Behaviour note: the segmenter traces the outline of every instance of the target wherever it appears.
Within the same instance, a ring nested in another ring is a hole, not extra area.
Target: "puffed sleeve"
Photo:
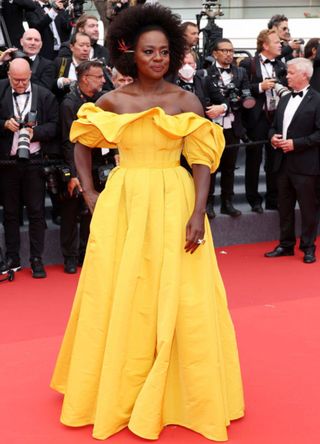
[[[116,136],[113,132],[107,135],[107,130],[112,125],[112,121],[114,118],[114,114],[102,110],[91,103],[85,103],[79,110],[77,116],[78,120],[74,121],[71,127],[70,134],[70,141],[73,143],[78,142],[90,148],[117,148]]]
[[[196,164],[201,164],[209,167],[211,173],[214,173],[217,169],[219,165],[221,156],[225,146],[225,141],[222,127],[207,120],[206,123],[201,125],[191,133],[184,137],[184,142],[183,153],[189,165]]]

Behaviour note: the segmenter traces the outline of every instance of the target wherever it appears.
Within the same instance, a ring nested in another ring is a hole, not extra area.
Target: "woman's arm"
[[[210,171],[209,166],[197,164],[192,164],[193,177],[195,186],[195,204],[193,212],[188,222],[186,229],[186,238],[185,251],[192,254],[201,244],[197,242],[203,240],[205,231],[204,226],[204,220],[206,212],[206,206],[210,183]]]
[[[92,214],[99,194],[94,188],[92,176],[92,162],[91,149],[77,142],[74,148],[74,155],[76,167],[80,181],[83,196],[86,203]]]
[[[192,254],[201,244],[197,242],[200,241],[204,238],[204,220],[206,212],[206,206],[210,183],[210,170],[208,166],[199,164],[193,164],[192,166],[194,185],[195,183],[195,204],[193,212],[187,224],[186,231],[186,238],[185,251]],[[203,109],[199,100],[195,95],[188,93],[184,98],[183,107],[183,111],[191,111],[203,117]]]

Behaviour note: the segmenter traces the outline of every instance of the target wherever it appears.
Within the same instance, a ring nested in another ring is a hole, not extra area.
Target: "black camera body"
[[[37,124],[37,111],[31,111],[26,114],[24,119],[16,119],[17,123],[19,123],[18,143],[17,154],[17,158],[20,160],[29,160],[30,156],[30,136],[28,128],[34,128]]]
[[[68,191],[68,183],[71,178],[71,172],[70,167],[64,164],[59,165],[54,165],[45,166],[44,170],[48,192],[53,195],[57,195],[62,200],[66,200],[71,198]],[[76,190],[73,197],[77,197],[78,192]]]
[[[225,97],[229,99],[230,108],[234,112],[238,111],[243,107],[247,109],[250,109],[254,107],[257,101],[252,97],[250,89],[244,89],[240,90],[232,81],[226,85],[223,86],[223,93]]]

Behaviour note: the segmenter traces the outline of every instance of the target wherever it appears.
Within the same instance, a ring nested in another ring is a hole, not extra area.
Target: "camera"
[[[253,98],[249,89],[239,90],[232,81],[231,82],[223,87],[223,93],[225,97],[229,99],[230,107],[233,112],[236,112],[240,110],[241,106],[247,109],[250,109],[254,107],[256,103],[254,96]]]
[[[29,160],[30,156],[30,136],[28,128],[32,128],[36,126],[37,122],[37,112],[30,111],[26,115],[24,120],[16,119],[20,126],[18,134],[18,139],[17,158],[20,160]]]
[[[291,91],[285,86],[280,83],[281,82],[276,81],[274,88],[274,89],[276,93],[280,98],[286,95],[291,93]]]
[[[54,195],[58,195],[61,200],[71,199],[71,197],[68,191],[67,185],[71,178],[71,172],[70,168],[66,165],[62,165],[50,166],[44,166],[45,179],[46,178],[47,189],[49,193]],[[77,197],[79,192],[75,189],[73,197]]]

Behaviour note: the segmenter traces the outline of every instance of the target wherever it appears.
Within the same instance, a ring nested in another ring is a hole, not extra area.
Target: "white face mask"
[[[181,76],[183,80],[184,79],[188,81],[192,80],[196,71],[192,66],[188,64],[184,64],[180,69],[179,72],[180,78]]]

